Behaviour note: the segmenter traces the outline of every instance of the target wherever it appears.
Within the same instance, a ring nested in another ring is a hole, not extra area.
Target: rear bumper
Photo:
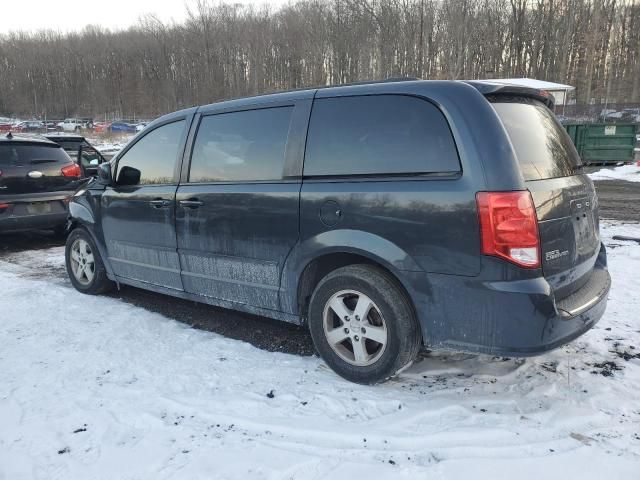
[[[4,196],[0,197],[0,204],[9,204],[8,208],[0,209],[0,232],[2,233],[42,229],[53,229],[64,225],[68,218],[68,210],[67,203],[73,192],[57,192],[49,193],[24,195]],[[28,213],[27,204],[49,203],[51,207],[49,213]]]
[[[410,283],[417,291],[412,292],[423,332],[425,344],[429,346],[506,356],[534,356],[565,345],[585,333],[597,323],[604,313],[611,281],[606,265],[606,252],[603,245],[589,282],[572,295],[557,302],[550,286],[544,278],[530,271],[531,278],[503,281],[489,281],[478,278],[465,278],[439,275],[437,279],[430,275],[428,284],[420,283],[416,275]]]
[[[57,214],[35,215],[15,217],[0,218],[0,233],[15,232],[33,230],[43,230],[56,228],[65,225],[68,217],[67,213]]]

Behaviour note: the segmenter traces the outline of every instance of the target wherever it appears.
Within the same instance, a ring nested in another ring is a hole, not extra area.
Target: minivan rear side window
[[[406,95],[369,95],[318,99],[314,101],[308,134],[304,168],[304,176],[400,174],[447,173],[460,172],[460,162],[452,134],[446,119],[438,108],[426,100]]]
[[[497,96],[490,99],[508,134],[515,150],[518,162],[525,181],[540,180],[574,175],[581,165],[581,160],[569,136],[550,110],[539,101],[523,97],[507,97]]]
[[[217,114],[203,117],[194,143],[189,178],[189,182],[252,181],[277,180],[282,179],[285,156],[285,152],[293,107],[285,106]]]

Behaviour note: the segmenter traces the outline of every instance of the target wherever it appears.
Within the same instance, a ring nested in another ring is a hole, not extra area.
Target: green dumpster
[[[564,126],[572,140],[584,164],[607,164],[630,163],[634,161],[634,149],[636,145],[636,137],[639,127],[635,124],[606,124],[602,123],[596,124],[568,123]]]

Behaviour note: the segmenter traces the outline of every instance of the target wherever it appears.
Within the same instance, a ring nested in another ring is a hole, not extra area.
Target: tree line
[[[90,25],[79,32],[63,33],[53,31],[13,32],[0,35],[0,115],[63,117],[77,115],[105,118],[141,116],[150,117],[185,107],[270,91],[397,77],[414,77],[426,79],[466,79],[531,77],[575,85],[577,103],[640,103],[640,3],[636,0],[302,0],[278,8],[235,5],[202,0],[192,0],[184,23],[164,23],[151,14],[127,30],[113,31]]]

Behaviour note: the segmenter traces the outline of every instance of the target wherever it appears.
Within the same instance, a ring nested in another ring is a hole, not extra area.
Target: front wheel
[[[314,344],[320,355],[335,372],[354,383],[373,384],[381,382],[391,377],[415,360],[421,345],[420,329],[409,300],[394,280],[384,270],[368,265],[352,265],[335,270],[326,276],[317,286],[310,301],[308,320]]]
[[[107,278],[105,267],[98,250],[88,232],[82,228],[77,228],[70,233],[67,239],[65,253],[66,269],[72,284],[78,291],[88,294],[97,294],[104,293],[113,288],[114,283]]]

